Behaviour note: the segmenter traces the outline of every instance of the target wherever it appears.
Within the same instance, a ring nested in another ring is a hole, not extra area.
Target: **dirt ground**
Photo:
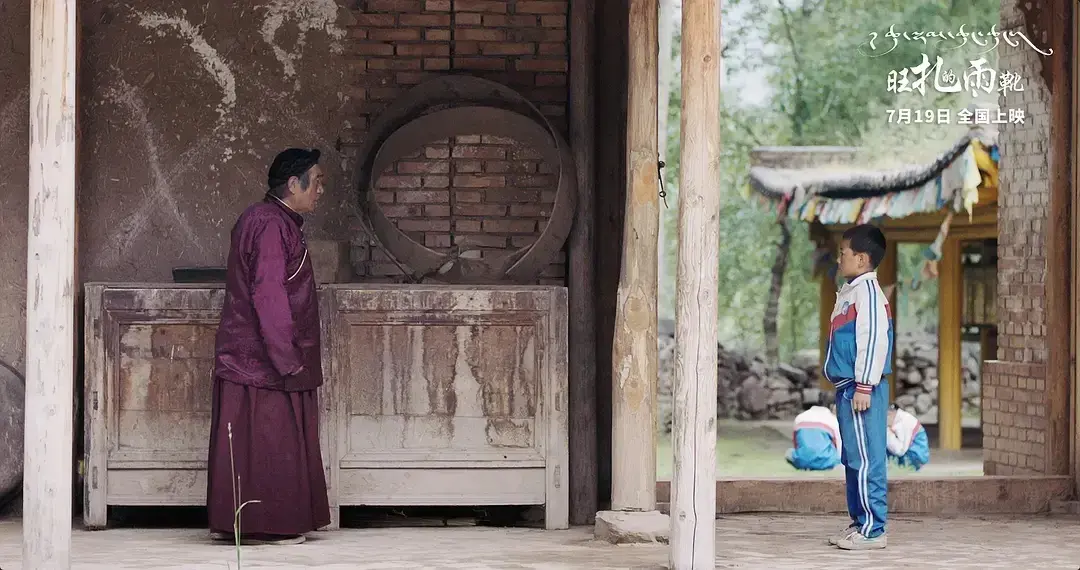
[[[1080,547],[1075,539],[1080,531],[1080,520],[1073,518],[938,518],[896,517],[890,522],[888,550],[865,553],[846,553],[827,546],[825,538],[844,522],[838,518],[785,515],[740,515],[717,519],[717,568],[800,570],[851,568],[900,569],[971,569],[1006,568],[1073,569],[1080,567]],[[589,527],[561,531],[466,527],[462,528],[405,528],[351,529],[314,533],[305,545],[248,547],[243,550],[243,569],[311,568],[372,570],[409,569],[646,569],[666,567],[668,552],[666,545],[613,546],[592,541]],[[73,531],[73,568],[77,570],[146,569],[222,570],[236,567],[235,549],[210,543],[205,532],[197,529],[118,529],[95,532]],[[21,565],[21,525],[16,521],[0,522],[0,567],[4,570],[31,570]]]

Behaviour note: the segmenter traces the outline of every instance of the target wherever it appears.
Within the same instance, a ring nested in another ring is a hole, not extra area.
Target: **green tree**
[[[722,174],[716,190],[724,193],[720,214],[721,236],[719,300],[721,342],[753,350],[767,346],[765,317],[781,233],[774,207],[761,207],[745,195],[752,148],[764,145],[846,145],[863,147],[869,160],[884,166],[930,159],[956,141],[966,128],[958,125],[889,125],[885,110],[891,107],[960,109],[972,102],[970,92],[943,96],[929,89],[925,95],[891,93],[887,88],[888,72],[920,64],[924,52],[932,63],[942,56],[944,67],[961,74],[970,60],[985,56],[991,67],[996,65],[995,53],[971,44],[955,50],[953,41],[923,43],[903,40],[888,54],[871,57],[868,42],[872,31],[882,35],[894,24],[897,31],[955,31],[964,23],[968,31],[986,31],[999,20],[997,0],[902,2],[898,0],[728,0],[723,9],[725,64],[730,71],[765,68],[773,95],[764,105],[745,101],[725,86],[722,107]],[[790,226],[790,242],[772,303],[777,315],[773,333],[781,357],[817,344],[817,283],[809,279],[813,247],[803,223]],[[679,169],[679,113],[681,97],[677,64],[670,104],[669,139],[665,180],[669,194],[666,226],[669,270],[673,275],[677,248],[677,185]],[[925,314],[930,288],[925,287],[907,296],[916,313]],[[885,51],[893,42],[879,38],[877,53]],[[909,248],[911,264],[919,251]]]

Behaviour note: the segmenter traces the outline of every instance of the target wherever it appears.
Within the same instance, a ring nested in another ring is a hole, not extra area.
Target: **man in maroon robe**
[[[322,383],[319,317],[315,278],[303,231],[303,213],[313,211],[324,186],[318,150],[289,149],[279,154],[269,169],[267,196],[244,211],[232,230],[223,310],[217,335],[208,466],[207,509],[212,536],[233,541],[234,513],[242,503],[256,500],[241,510],[241,539],[248,543],[297,544],[304,541],[304,534],[331,523],[319,438],[319,410],[317,389]]]

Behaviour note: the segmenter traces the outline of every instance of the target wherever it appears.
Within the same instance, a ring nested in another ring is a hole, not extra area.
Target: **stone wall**
[[[1040,71],[1042,56],[1024,42],[1013,48],[1002,41],[998,48],[999,68],[1017,73],[1025,80],[1025,90],[998,101],[1003,110],[1020,109],[1026,114],[1026,123],[1002,125],[999,141],[1000,157],[998,294],[999,344],[997,359],[986,364],[986,380],[983,387],[984,419],[983,441],[985,473],[989,475],[1040,474],[1046,469],[1045,445],[1047,436],[1045,315],[1044,282],[1046,274],[1045,243],[1049,200],[1050,96]],[[1023,29],[1023,17],[1019,9],[1020,0],[1002,0],[1001,30]],[[1040,48],[1047,47],[1047,38],[1031,38]]]
[[[831,403],[832,393],[820,390],[818,370],[819,357],[817,349],[797,353],[791,362],[770,367],[759,354],[728,350],[721,346],[718,350],[718,418],[748,420],[794,419],[806,404]],[[893,402],[918,416],[922,420],[936,424],[938,383],[936,339],[932,334],[907,334],[899,336],[897,353],[897,393]],[[671,425],[675,340],[673,335],[662,331],[658,338],[659,360],[658,396],[659,403],[658,420],[660,428],[667,433]],[[978,415],[980,402],[980,359],[978,343],[963,343],[963,398],[965,415]]]

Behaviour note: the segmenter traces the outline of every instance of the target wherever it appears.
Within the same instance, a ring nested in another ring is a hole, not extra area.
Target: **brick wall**
[[[514,1],[460,0],[363,0],[358,2],[347,48],[352,78],[348,92],[358,109],[349,115],[359,117],[343,146],[355,153],[367,126],[387,104],[404,91],[430,77],[450,73],[464,73],[497,81],[524,94],[566,135],[568,49],[566,0],[522,0]],[[543,163],[535,151],[511,140],[478,135],[433,142],[384,173],[376,186],[377,199],[399,228],[427,247],[444,251],[453,244],[489,251],[515,249],[532,243],[542,230],[554,200],[555,177],[552,166]],[[401,272],[357,230],[353,251],[354,271],[366,281],[395,280]],[[541,283],[563,284],[564,256],[560,255],[542,276]]]
[[[1003,109],[1012,108],[1023,109],[1026,115],[1025,124],[1005,125],[1000,134],[1000,185],[998,261],[998,308],[999,343],[997,361],[986,362],[982,388],[984,469],[987,475],[1013,475],[1042,473],[1046,468],[1047,407],[1046,402],[1046,362],[1044,284],[1046,265],[1044,254],[1049,197],[1049,175],[1050,97],[1040,72],[1039,54],[1023,43],[1013,48],[1003,42],[998,47],[999,69],[1012,71],[1023,76],[1025,92],[1010,93],[1007,99],[999,101]],[[1002,0],[1002,29],[1015,29],[1023,25],[1015,0]],[[1047,45],[1043,38],[1031,38],[1040,46]]]

